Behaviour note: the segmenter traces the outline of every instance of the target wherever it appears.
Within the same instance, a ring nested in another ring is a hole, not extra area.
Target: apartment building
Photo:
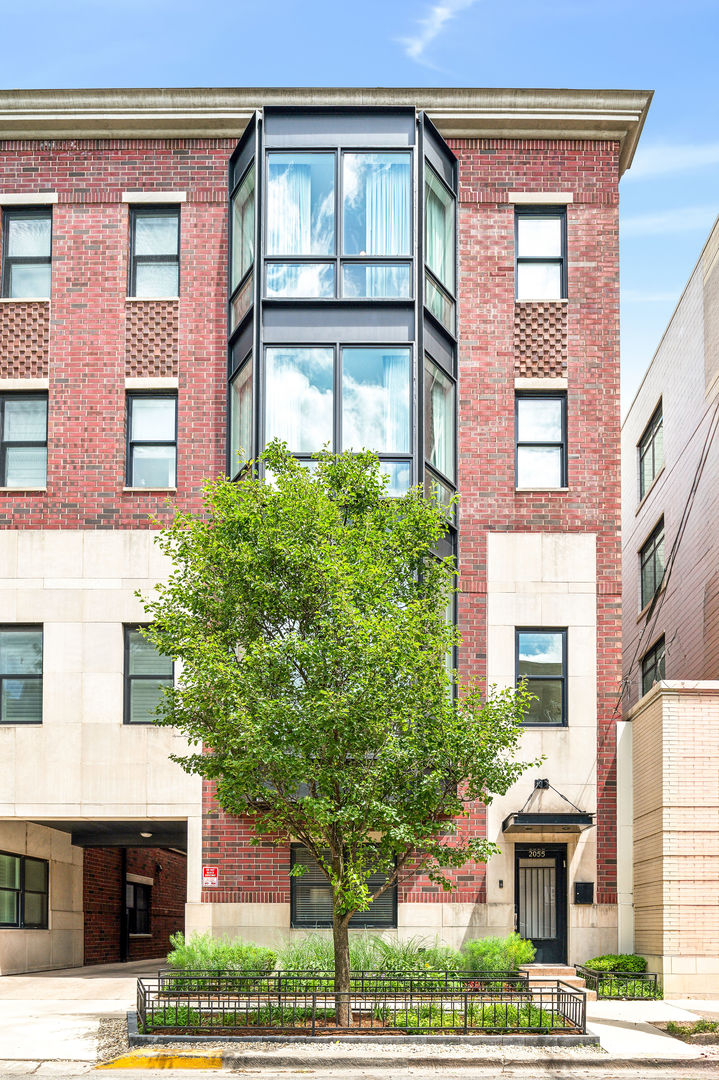
[[[502,854],[456,873],[457,890],[447,895],[423,877],[397,889],[352,925],[451,942],[517,928],[538,945],[538,960],[579,962],[626,939],[630,896],[617,885],[617,851],[616,704],[621,685],[618,289],[618,184],[633,155],[652,95],[634,91],[234,89],[10,92],[0,95],[0,190],[3,295],[0,316],[0,972],[163,954],[171,929],[208,930],[265,942],[329,924],[328,889],[316,872],[291,879],[291,863],[308,855],[294,844],[250,846],[248,823],[224,814],[201,779],[185,775],[169,760],[179,736],[151,724],[157,696],[175,673],[136,633],[145,613],[137,595],[168,574],[152,534],[178,507],[200,509],[202,478],[237,471],[237,449],[256,454],[276,435],[307,463],[323,445],[377,450],[395,493],[419,483],[435,499],[461,491],[461,509],[445,545],[459,556],[462,675],[510,687],[525,678],[536,699],[527,718],[522,753],[545,761],[487,809],[478,805],[461,826],[499,842]]]
[[[626,788],[633,787],[635,936],[637,951],[649,957],[651,968],[661,973],[666,994],[716,997],[719,992],[719,503],[716,481],[719,459],[719,221],[714,226],[623,424],[623,511],[624,649],[623,672],[624,734],[633,754],[620,759]]]

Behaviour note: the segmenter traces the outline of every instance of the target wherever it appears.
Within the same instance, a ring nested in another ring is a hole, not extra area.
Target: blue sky
[[[719,6],[716,0],[685,0],[681,6],[666,1],[568,0],[542,4],[521,0],[499,5],[485,0],[364,0],[360,3],[324,0],[202,0],[37,0],[28,8],[0,0],[6,46],[1,79],[6,88],[133,86],[331,85],[605,87],[655,90],[655,97],[634,164],[621,185],[623,398],[629,404],[719,210],[719,112],[716,89]]]

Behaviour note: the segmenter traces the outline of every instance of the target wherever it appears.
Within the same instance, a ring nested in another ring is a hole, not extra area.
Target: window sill
[[[180,299],[179,295],[174,295],[170,296],[126,296],[126,302],[146,302],[171,301],[177,301]]]
[[[646,603],[637,616],[636,621],[637,624],[644,620],[650,608],[661,596],[664,593],[666,586],[662,584],[652,598]]]
[[[20,494],[28,493],[47,492],[47,487],[16,487],[0,486],[0,492],[12,492]]]
[[[177,487],[172,487],[164,488],[160,487],[156,488],[150,487],[151,488],[141,487],[123,487],[123,492],[128,493],[145,493],[149,494],[154,493],[170,493],[177,492]]]
[[[542,724],[538,723],[521,723],[520,725],[523,730],[556,730],[563,731],[568,729],[569,725],[566,723],[553,724],[549,723]]]
[[[150,933],[131,933],[128,935],[130,939],[149,939],[154,936]]]
[[[569,297],[559,298],[535,298],[527,297],[522,299],[515,297],[515,304],[526,303],[545,303],[568,304]]]
[[[29,303],[33,302],[42,303],[50,303],[51,298],[48,296],[44,297],[0,297],[0,303]]]
[[[8,720],[0,722],[0,730],[7,728],[13,728],[38,727],[42,726],[43,720],[31,721],[6,721]]]
[[[569,489],[567,485],[562,487],[515,487],[515,493],[550,492],[567,492]]]
[[[665,465],[663,464],[661,468],[654,478],[649,488],[640,501],[635,512],[635,516],[638,515],[665,471]]]

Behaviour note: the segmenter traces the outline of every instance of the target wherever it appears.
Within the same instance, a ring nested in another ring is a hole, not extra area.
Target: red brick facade
[[[179,852],[156,848],[127,848],[126,873],[153,880],[150,913],[150,936],[129,935],[129,960],[164,958],[169,950],[169,935],[184,929],[184,912],[187,873],[186,856]],[[122,908],[125,898],[122,876],[122,852],[120,848],[86,848],[83,854],[84,961],[86,965],[117,962],[120,958],[121,944]]]

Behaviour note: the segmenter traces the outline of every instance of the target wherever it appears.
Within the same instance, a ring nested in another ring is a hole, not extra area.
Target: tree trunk
[[[335,1005],[337,1016],[337,1022],[340,1027],[349,1027],[351,1018],[350,999],[350,967],[348,927],[349,915],[340,914],[337,910],[333,910],[333,933],[335,976],[334,980],[335,992]]]

